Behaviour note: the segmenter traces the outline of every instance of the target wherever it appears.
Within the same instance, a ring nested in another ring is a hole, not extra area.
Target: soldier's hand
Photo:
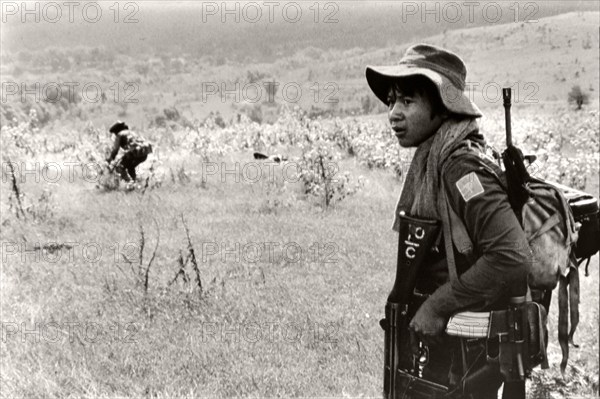
[[[414,316],[409,325],[410,330],[415,332],[426,344],[433,344],[438,341],[445,329],[448,319],[437,314],[431,305],[426,300]]]

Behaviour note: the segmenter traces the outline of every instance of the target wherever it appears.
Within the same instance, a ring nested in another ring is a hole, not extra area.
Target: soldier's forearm
[[[527,288],[527,266],[531,259],[530,251],[524,250],[528,243],[520,243],[516,244],[505,239],[494,242],[493,249],[482,253],[476,260],[460,277],[456,282],[446,284],[434,292],[430,299],[431,305],[438,314],[448,317],[458,312],[466,310],[476,311],[485,309],[504,297],[520,296],[525,295]]]
[[[448,282],[436,290],[428,300],[428,304],[439,315],[449,317],[454,314],[468,309],[474,311],[481,310],[497,301],[504,294],[513,296],[518,294],[513,292],[512,287],[517,288],[521,275],[526,282],[522,269],[513,267],[509,268],[493,267],[484,259],[480,258],[473,266],[460,276],[459,281],[455,284]],[[510,287],[512,292],[506,292]],[[526,291],[526,285],[522,286]]]

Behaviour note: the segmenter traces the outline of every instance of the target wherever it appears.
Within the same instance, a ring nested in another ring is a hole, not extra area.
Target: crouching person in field
[[[146,161],[147,157],[152,151],[152,145],[140,136],[130,130],[128,126],[123,121],[118,121],[110,127],[109,132],[114,134],[114,142],[113,147],[107,161],[110,164],[117,156],[121,147],[124,151],[123,156],[115,163],[114,167],[120,175],[122,179],[128,182],[132,181],[136,181],[136,167],[140,164]]]

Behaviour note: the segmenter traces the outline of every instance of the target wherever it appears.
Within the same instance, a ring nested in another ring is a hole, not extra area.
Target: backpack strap
[[[560,216],[558,213],[554,213],[551,217],[546,220],[541,227],[537,230],[535,234],[528,238],[528,242],[531,243],[531,242],[549,231],[560,222]]]
[[[457,227],[453,224],[451,225],[452,216],[450,214],[450,210],[451,206],[449,206],[445,185],[442,178],[440,203],[444,242],[448,269],[449,271],[450,281],[453,287],[461,283],[459,281],[454,255],[453,238],[452,230],[456,230],[460,235],[462,230],[460,227]],[[462,228],[465,228],[460,219],[458,225],[462,225]],[[466,238],[467,236],[468,241],[472,243],[467,233]]]

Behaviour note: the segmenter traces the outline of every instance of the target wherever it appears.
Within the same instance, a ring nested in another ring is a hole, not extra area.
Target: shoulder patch
[[[456,186],[461,194],[461,195],[466,203],[471,199],[483,193],[484,189],[476,173],[475,172],[471,172],[464,176],[456,182]]]

